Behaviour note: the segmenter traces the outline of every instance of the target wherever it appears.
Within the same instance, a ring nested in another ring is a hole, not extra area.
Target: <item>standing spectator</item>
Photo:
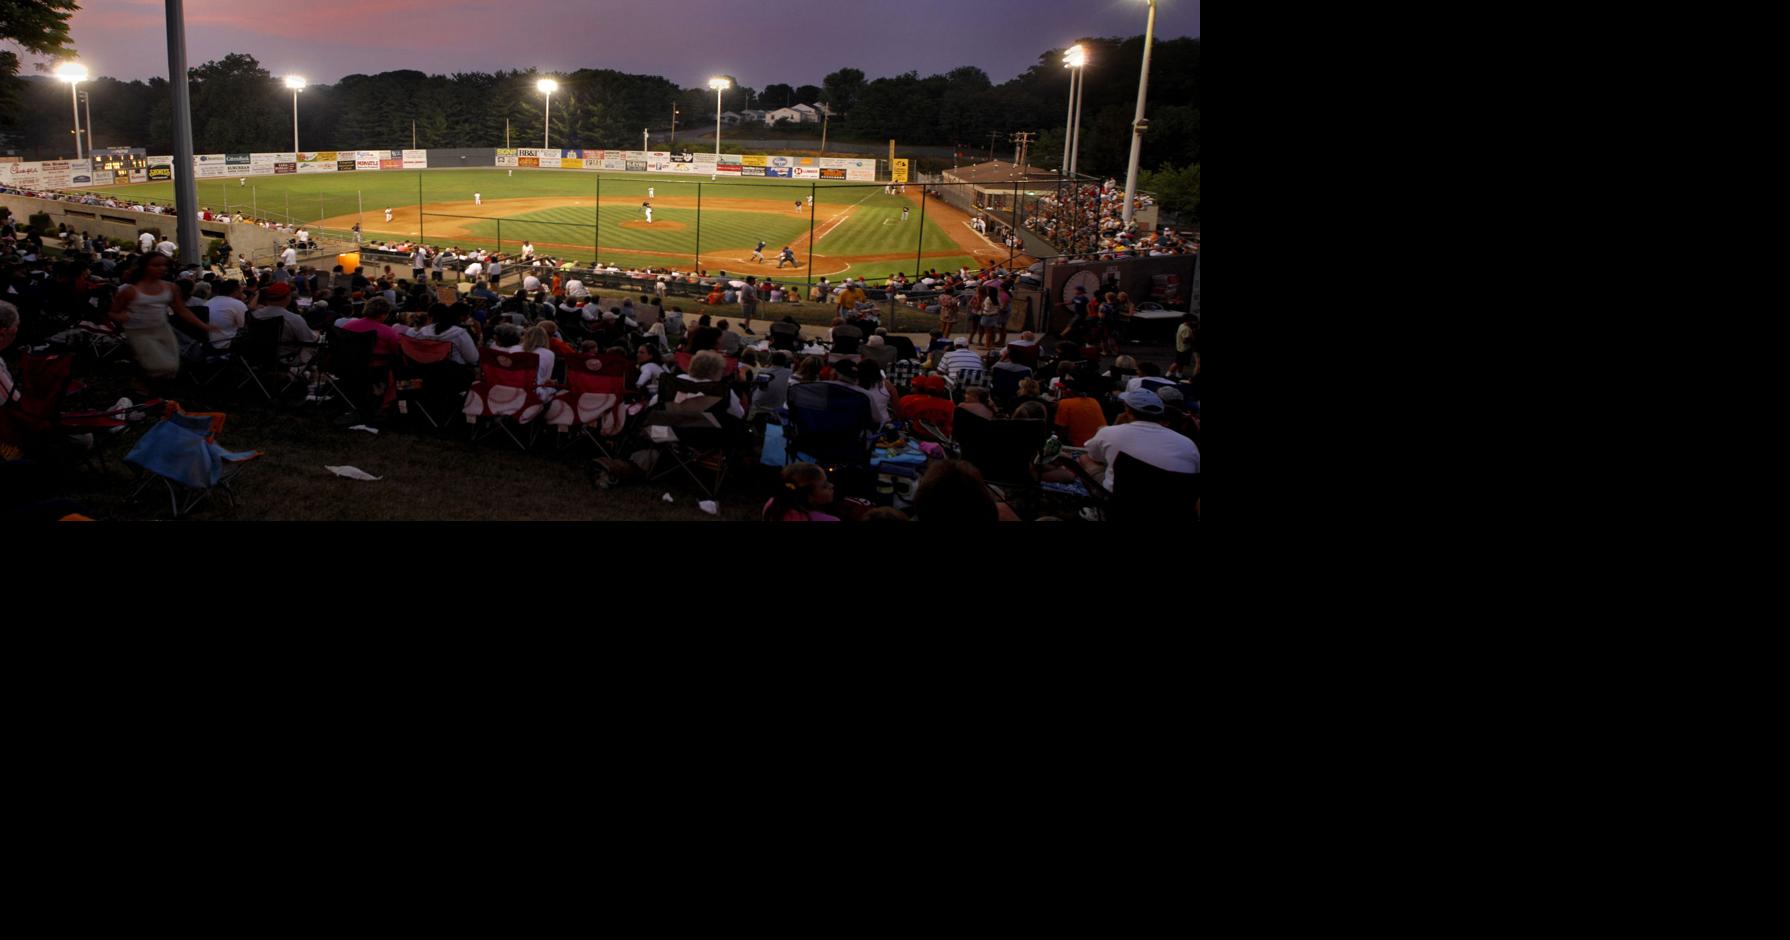
[[[216,332],[217,328],[201,321],[185,307],[175,286],[166,280],[170,259],[156,251],[142,257],[124,277],[110,308],[110,319],[122,326],[138,368],[137,391],[147,392],[151,383],[159,384],[176,377],[179,367],[179,343],[169,322],[170,315],[177,315],[190,325],[200,330]]]

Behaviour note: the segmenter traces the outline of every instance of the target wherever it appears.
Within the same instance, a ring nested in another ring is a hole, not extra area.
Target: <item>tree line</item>
[[[1062,161],[1069,75],[1053,48],[1024,73],[998,86],[975,64],[924,77],[915,72],[870,80],[858,69],[840,69],[819,85],[735,86],[722,94],[722,109],[770,111],[800,103],[823,103],[830,112],[828,141],[957,146],[969,160],[989,153],[1012,159],[1011,133],[1024,130],[1039,132],[1028,162],[1050,168]],[[396,70],[309,86],[298,96],[299,134],[305,150],[504,146],[507,118],[510,146],[539,146],[543,103],[535,71],[476,72],[430,75],[414,70]],[[664,78],[597,68],[553,75],[559,83],[551,108],[553,146],[587,149],[638,149],[643,128],[651,128],[653,149],[664,147],[675,116],[679,150],[712,139],[716,98],[709,88],[683,88]],[[286,150],[292,146],[291,93],[251,55],[232,54],[189,70],[196,154]],[[1159,40],[1152,59],[1143,168],[1192,179],[1192,196],[1176,195],[1170,209],[1197,214],[1198,165],[1200,161],[1200,39]],[[1089,53],[1079,168],[1086,174],[1123,177],[1128,151],[1143,37],[1083,39]],[[11,99],[0,115],[0,148],[33,160],[73,155],[69,86],[43,74],[9,78],[0,70],[0,100]],[[172,152],[171,102],[165,78],[126,82],[100,76],[80,86],[89,93],[96,146],[141,146],[153,153]],[[779,124],[778,136],[820,136],[820,126]],[[747,124],[736,133],[761,137],[767,129]]]

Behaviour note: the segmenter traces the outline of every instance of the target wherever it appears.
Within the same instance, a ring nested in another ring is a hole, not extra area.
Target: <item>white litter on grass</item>
[[[674,502],[672,495],[667,492],[662,495],[662,501],[669,504]]]
[[[369,475],[364,471],[352,466],[326,466],[325,469],[339,476],[360,481],[378,481],[384,478]]]
[[[348,430],[365,431],[376,435],[379,433],[379,429],[362,424],[349,427]]]
[[[718,502],[706,500],[699,502],[698,506],[701,510],[711,515],[718,515]]]

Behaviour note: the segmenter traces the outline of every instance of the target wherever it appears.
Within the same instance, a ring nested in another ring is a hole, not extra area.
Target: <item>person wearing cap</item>
[[[953,340],[953,348],[942,356],[939,363],[939,369],[944,372],[952,383],[956,382],[961,374],[966,371],[985,371],[987,367],[982,356],[969,348],[969,338],[956,336]]]
[[[291,286],[286,283],[275,283],[259,290],[254,299],[256,306],[247,314],[250,320],[284,319],[285,324],[282,330],[280,354],[284,357],[296,356],[299,363],[308,362],[314,350],[299,344],[315,343],[316,336],[304,319],[287,307],[292,299]]]
[[[1139,389],[1120,396],[1127,412],[1114,425],[1104,428],[1088,440],[1080,465],[1091,474],[1100,474],[1104,487],[1110,492],[1113,487],[1113,471],[1119,455],[1126,454],[1162,470],[1180,473],[1200,473],[1200,452],[1191,440],[1167,426],[1172,415],[1160,396],[1150,391]]]

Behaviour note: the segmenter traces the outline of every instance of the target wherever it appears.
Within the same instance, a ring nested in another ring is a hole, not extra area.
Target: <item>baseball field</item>
[[[884,184],[734,179],[711,180],[693,175],[608,173],[525,169],[437,169],[433,170],[301,174],[197,181],[199,203],[215,211],[242,211],[247,217],[307,223],[315,233],[346,237],[357,220],[367,241],[419,241],[438,247],[483,248],[514,254],[527,239],[541,255],[633,267],[702,268],[787,277],[885,276],[927,268],[950,269],[1009,259],[1008,249],[974,231],[964,213],[933,197],[922,201],[920,185],[910,184],[905,195],[885,195]],[[95,188],[93,192],[171,204],[171,182]],[[787,245],[797,263],[778,269],[778,259]],[[765,242],[762,263],[751,260],[757,242]],[[653,207],[649,224],[644,203]]]

